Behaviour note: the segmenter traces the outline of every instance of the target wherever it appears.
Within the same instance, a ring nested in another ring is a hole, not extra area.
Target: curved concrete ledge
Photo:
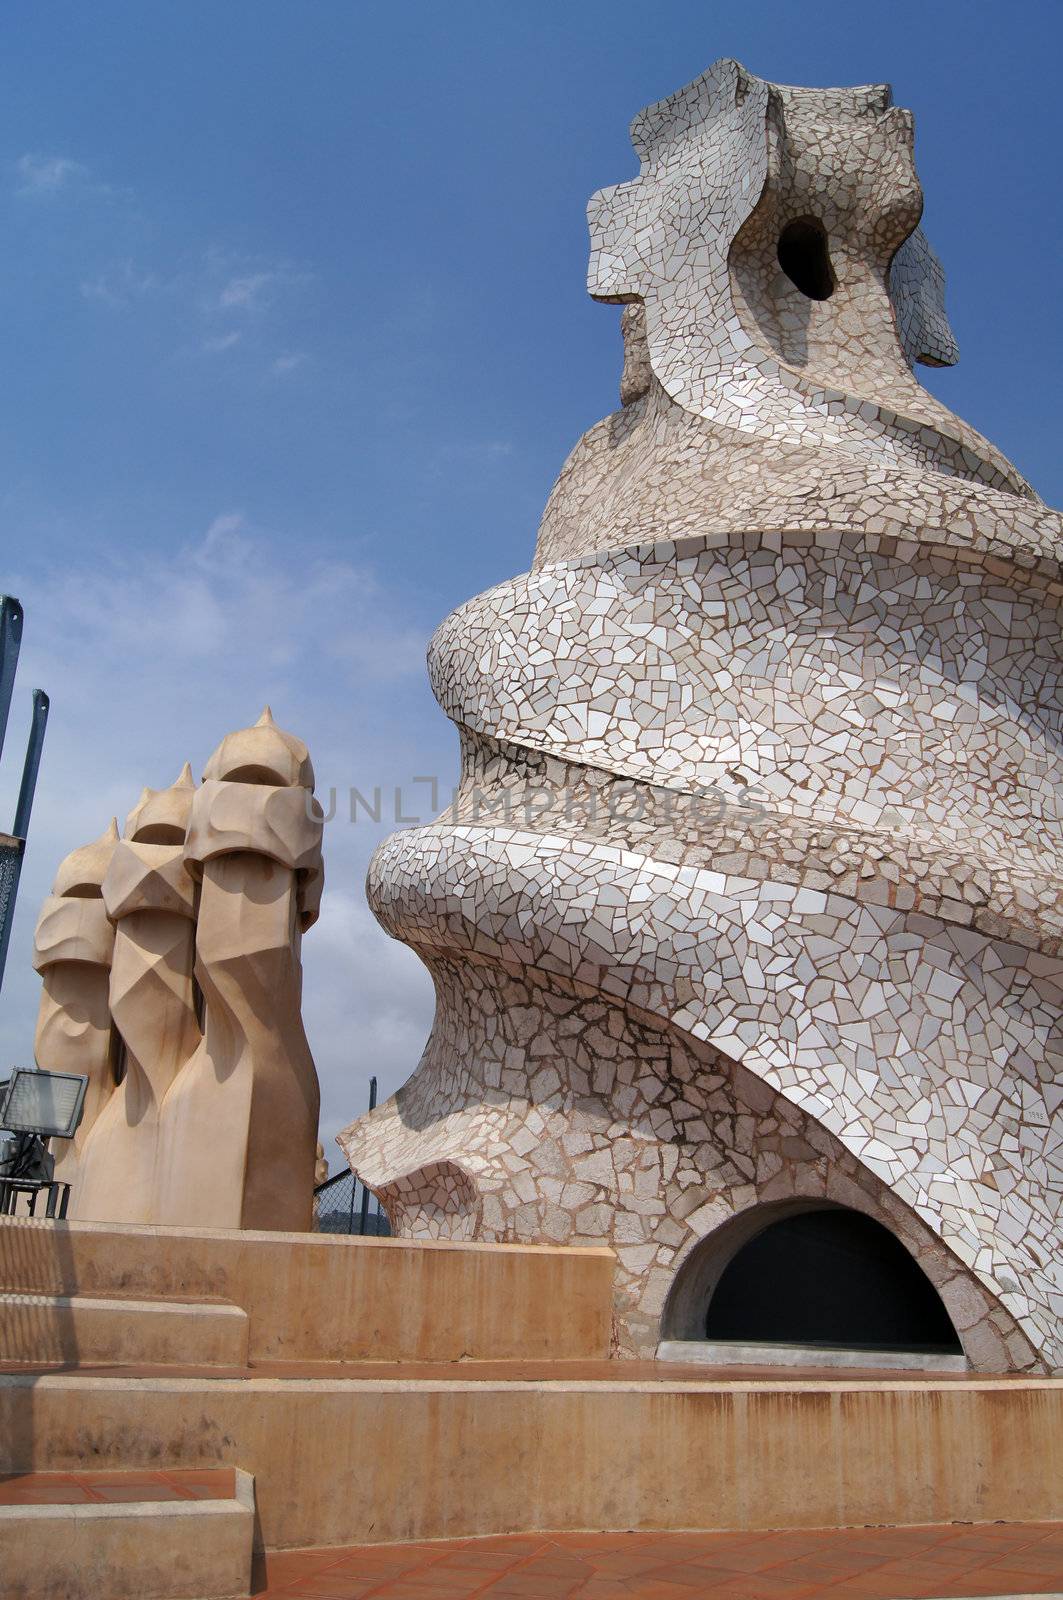
[[[970,1369],[963,1355],[904,1351],[831,1348],[809,1345],[779,1345],[700,1340],[664,1340],[657,1347],[656,1360],[724,1367],[747,1366],[778,1366],[783,1368],[858,1369],[877,1368],[925,1373],[942,1372],[964,1372]]]

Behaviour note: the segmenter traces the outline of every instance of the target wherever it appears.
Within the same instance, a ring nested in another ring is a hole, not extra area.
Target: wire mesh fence
[[[315,1188],[315,1227],[317,1231],[335,1234],[360,1234],[386,1236],[390,1234],[388,1220],[375,1196],[367,1190],[351,1171],[347,1170],[330,1178]]]

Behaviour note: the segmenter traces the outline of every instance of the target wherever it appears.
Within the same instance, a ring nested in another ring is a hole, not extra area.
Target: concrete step
[[[248,1317],[240,1307],[222,1302],[179,1301],[0,1292],[0,1360],[62,1366],[127,1364],[233,1366],[246,1365],[248,1346]]]
[[[95,1295],[201,1301],[219,1298],[244,1309],[250,1318],[250,1360],[354,1361],[551,1360],[603,1358],[610,1351],[614,1255],[605,1249],[175,1228],[0,1217],[0,1290],[47,1295]]]
[[[81,1471],[91,1462],[119,1467],[232,1463],[254,1473],[258,1540],[264,1550],[477,1537],[535,1530],[752,1530],[963,1522],[1063,1522],[1063,1379],[903,1373],[809,1377],[776,1371],[735,1379],[716,1370],[678,1364],[601,1361],[595,1374],[578,1363],[516,1364],[511,1377],[498,1364],[450,1363],[412,1376],[407,1366],[335,1369],[320,1377],[251,1373],[103,1375],[24,1371],[0,1373],[0,1466],[9,1471]]]
[[[254,1514],[253,1479],[246,1472],[231,1468],[199,1471],[32,1474],[0,1480],[0,1562],[5,1600],[182,1600],[191,1596],[210,1596],[212,1600],[243,1600],[251,1591]]]

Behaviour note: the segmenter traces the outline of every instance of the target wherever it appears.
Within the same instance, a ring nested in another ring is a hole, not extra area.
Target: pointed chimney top
[[[301,786],[313,791],[314,779],[313,769],[305,743],[294,735],[278,727],[267,704],[254,726],[229,733],[209,758],[203,772],[204,780],[237,781],[276,786]]]
[[[87,889],[98,892],[115,846],[120,837],[116,819],[112,818],[108,826],[98,838],[72,851],[59,864],[53,886],[53,894],[58,896],[83,895]]]
[[[127,840],[145,844],[167,844],[176,845],[182,843],[186,832],[194,794],[195,783],[190,766],[187,762],[176,779],[170,786],[159,789],[145,788],[126,820],[124,836]]]

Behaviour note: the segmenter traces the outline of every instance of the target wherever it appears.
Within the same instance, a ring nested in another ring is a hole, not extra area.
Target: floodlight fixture
[[[14,1132],[34,1134],[42,1138],[56,1137],[72,1138],[81,1121],[88,1082],[87,1075],[58,1073],[29,1069],[13,1068],[0,1104],[0,1128]]]

